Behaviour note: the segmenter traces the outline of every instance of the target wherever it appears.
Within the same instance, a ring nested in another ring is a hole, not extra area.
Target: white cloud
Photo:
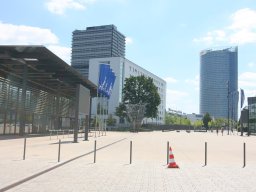
[[[249,65],[248,66],[252,68],[256,67],[256,63],[255,62],[251,62],[247,64]]]
[[[176,90],[168,89],[166,91],[166,108],[168,108],[175,109],[184,98],[185,97],[189,94],[188,93]]]
[[[53,52],[62,59],[70,65],[71,63],[71,48],[67,47],[65,47],[57,45],[50,45],[46,47]]]
[[[230,35],[229,39],[229,43],[234,44],[238,44],[255,43],[256,41],[256,32],[252,31],[250,31],[247,29],[244,29],[237,31],[234,33]]]
[[[210,32],[207,33],[204,37],[196,38],[193,39],[194,42],[202,42],[207,44],[210,45],[223,42],[225,43],[236,44],[240,44],[255,43],[256,41],[256,10],[248,9],[250,8],[244,8],[246,9],[241,9],[237,11],[233,14],[230,17],[231,22],[229,26],[223,27],[222,29],[214,30]]]
[[[253,87],[256,91],[256,73],[250,72],[246,72],[242,73],[239,77],[239,86],[242,87]]]
[[[125,39],[126,45],[132,44],[133,43],[133,39],[130,37],[126,37]]]
[[[235,29],[255,29],[256,23],[256,11],[248,8],[244,8],[237,11],[235,13],[231,15],[232,23],[230,27],[228,28]]]
[[[252,72],[246,72],[242,73],[239,77],[239,79],[246,80],[256,81],[256,73]]]
[[[204,37],[198,38],[194,38],[193,41],[196,42],[200,42],[198,43],[202,42],[207,44],[208,45],[212,45],[214,42],[219,41],[225,41],[226,36],[226,32],[223,30],[215,30],[211,32],[208,32],[206,36]]]
[[[171,108],[169,109],[180,110],[186,113],[198,113],[198,101],[195,101],[195,99],[190,97],[192,96],[187,92],[180,91],[172,89],[167,89],[166,96],[166,109]]]
[[[59,15],[63,15],[67,9],[80,10],[84,10],[90,4],[94,3],[97,0],[49,0],[46,2],[46,6],[49,11],[55,14]]]
[[[199,75],[196,75],[194,79],[186,79],[185,82],[190,85],[193,86],[196,91],[199,91]]]
[[[245,94],[246,99],[248,97],[256,96],[256,73],[250,72],[245,72],[239,75],[239,87],[243,89]]]
[[[36,27],[21,25],[15,25],[6,23],[2,23],[0,20],[0,44],[5,45],[44,45],[46,46],[57,55],[61,58],[68,63],[70,63],[71,48],[60,46],[58,41],[59,41],[57,36],[52,32],[48,29]]]
[[[167,77],[163,79],[168,83],[176,83],[177,81],[177,79],[171,77]]]
[[[0,22],[0,43],[3,44],[54,44],[58,43],[58,37],[53,33],[52,33],[50,29],[46,29],[42,28],[28,26],[22,25],[16,25],[5,23]]]
[[[256,90],[250,90],[246,89],[244,90],[246,98],[249,97],[255,97],[256,95]]]

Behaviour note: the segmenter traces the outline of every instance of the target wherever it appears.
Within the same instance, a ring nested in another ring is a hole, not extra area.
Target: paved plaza
[[[27,138],[26,159],[23,161],[23,150],[24,138],[6,139],[2,135],[0,138],[0,191],[17,191],[21,192],[30,191],[59,191],[63,192],[67,191],[110,192],[165,192],[169,191],[174,192],[179,192],[183,191],[190,192],[196,191],[199,192],[214,191],[218,192],[227,191],[255,192],[256,170],[256,137],[238,136],[236,133],[231,135],[224,134],[208,133],[194,132],[188,133],[184,131],[178,132],[157,132],[134,133],[112,132],[107,132],[106,136],[95,137],[93,136],[89,137],[89,141],[83,141],[82,134],[78,143],[73,143],[71,135],[52,136],[50,141],[50,136]],[[180,169],[167,169],[167,140],[173,151],[176,163],[180,166]],[[246,142],[246,165],[243,169],[243,143]],[[94,155],[93,151],[95,139],[97,143],[96,163],[94,163]],[[58,142],[61,138],[61,147],[60,162],[58,162]],[[133,143],[132,164],[130,164],[130,141]],[[205,142],[207,142],[207,164],[205,167]]]

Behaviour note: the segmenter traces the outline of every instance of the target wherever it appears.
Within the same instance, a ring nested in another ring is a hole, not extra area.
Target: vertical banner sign
[[[107,78],[108,72],[110,69],[109,65],[104,64],[100,64],[99,80],[98,85],[98,93],[103,96],[105,96],[104,93],[104,87],[105,87],[107,82]]]
[[[109,86],[110,82],[110,75],[112,71],[109,67],[106,74],[106,82],[103,87],[103,93],[104,97],[108,97],[107,90]]]
[[[98,92],[100,95],[101,96],[107,97],[109,99],[111,95],[114,84],[116,77],[114,73],[110,67],[109,65],[105,64],[100,64],[100,66],[99,70],[100,70],[99,74],[98,91]]]
[[[109,98],[111,96],[113,88],[115,81],[116,77],[114,73],[112,73],[110,86],[109,87],[108,92]]]
[[[107,98],[110,98],[112,91],[115,80],[115,75],[113,71],[111,69],[111,72],[109,73],[108,80],[109,78],[108,83],[106,89],[106,94]]]

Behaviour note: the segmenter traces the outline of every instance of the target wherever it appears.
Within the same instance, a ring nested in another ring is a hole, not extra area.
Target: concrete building
[[[72,38],[72,53],[71,66],[78,70],[84,77],[88,77],[89,67],[89,59],[94,58],[118,57],[125,57],[125,36],[117,30],[116,26],[112,25],[102,25],[104,26],[87,27],[86,30],[74,30]]]
[[[230,119],[237,120],[238,111],[238,47],[231,47],[230,48],[220,49],[209,49],[201,51],[200,56],[200,114],[204,115],[207,111],[213,118],[225,118]]]
[[[120,57],[111,57],[107,58],[90,59],[89,66],[89,80],[97,85],[99,77],[99,64],[106,64],[110,65],[110,68],[115,72],[116,78],[111,97],[110,97],[108,105],[108,114],[115,114],[116,108],[122,100],[122,90],[124,86],[125,79],[131,76],[138,76],[143,75],[147,77],[153,78],[153,83],[157,86],[158,90],[161,100],[161,102],[158,108],[158,115],[157,119],[144,119],[142,123],[153,123],[162,124],[164,123],[164,119],[166,104],[166,82],[162,79],[132,62],[124,58]],[[92,99],[92,115],[96,115],[96,99]]]

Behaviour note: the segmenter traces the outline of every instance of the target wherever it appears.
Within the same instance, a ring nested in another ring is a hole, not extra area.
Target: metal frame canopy
[[[97,94],[97,86],[87,79],[61,59],[53,53],[43,46],[33,45],[0,45],[0,76],[6,78],[10,78],[10,77],[16,81],[22,82],[24,75],[24,65],[27,65],[26,74],[27,84],[31,87],[36,87],[40,89],[54,94],[58,93],[60,96],[67,97],[72,97],[76,96],[76,85],[80,84],[89,89],[91,96],[95,97]]]

